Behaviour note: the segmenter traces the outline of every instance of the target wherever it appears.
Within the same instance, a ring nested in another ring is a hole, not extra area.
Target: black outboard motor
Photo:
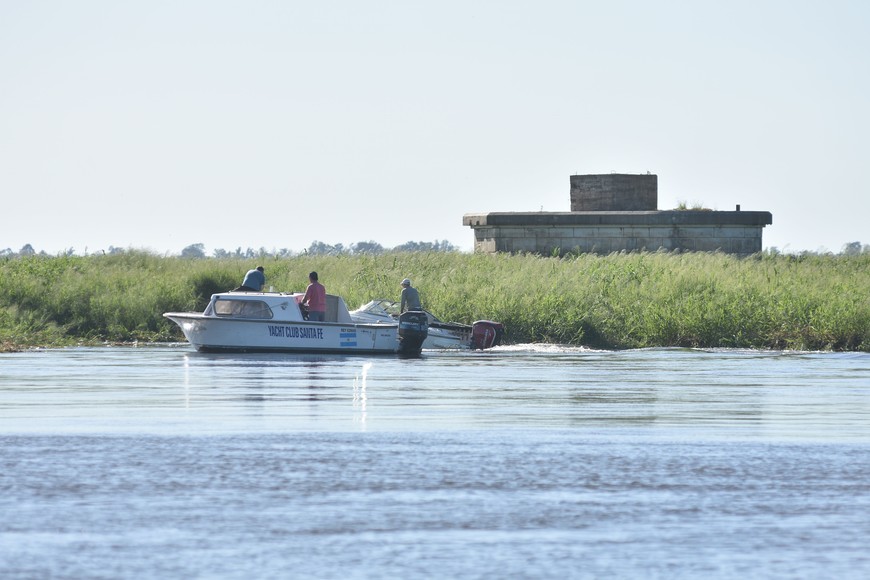
[[[500,345],[504,330],[503,324],[497,322],[486,320],[476,321],[472,326],[472,332],[471,349],[485,349]]]
[[[407,311],[399,315],[398,333],[399,337],[399,354],[405,356],[419,356],[421,352],[423,343],[428,336],[428,318],[425,312],[421,311]]]

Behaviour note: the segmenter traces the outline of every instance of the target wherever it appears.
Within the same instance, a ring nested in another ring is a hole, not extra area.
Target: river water
[[[480,352],[429,352],[414,360],[380,357],[199,354],[187,345],[75,348],[0,354],[0,578],[699,578],[870,578],[870,354],[661,349],[613,352],[525,345]]]

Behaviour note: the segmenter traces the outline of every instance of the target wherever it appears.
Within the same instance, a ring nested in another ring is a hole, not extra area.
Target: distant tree
[[[19,255],[24,256],[32,256],[37,254],[34,248],[28,243],[23,246],[19,251]]]
[[[197,244],[192,244],[184,248],[181,253],[181,258],[196,259],[202,259],[206,257],[204,248],[204,244],[200,243],[195,243]]]
[[[861,254],[864,248],[861,242],[851,242],[844,245],[841,253],[849,256],[853,256]]]
[[[435,242],[419,242],[409,241],[393,248],[393,251],[400,252],[448,252],[455,251],[458,249],[449,242],[436,240]]]
[[[310,255],[339,255],[345,253],[344,247],[342,244],[330,245],[319,241],[315,241],[307,248],[306,253]]]
[[[384,249],[382,245],[373,241],[365,241],[363,242],[358,242],[351,245],[351,252],[354,254],[362,254],[375,255],[384,253]]]
[[[441,252],[453,252],[458,251],[458,248],[445,239],[439,242],[436,238],[435,246],[435,250]]]
[[[15,255],[15,253],[10,249],[12,248],[5,248],[7,249],[0,250],[0,257],[10,257]]]
[[[392,248],[392,251],[399,252],[411,252],[422,251],[422,242],[409,241]]]

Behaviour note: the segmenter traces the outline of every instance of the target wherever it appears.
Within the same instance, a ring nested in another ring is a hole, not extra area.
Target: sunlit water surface
[[[598,578],[605,577],[700,578],[870,578],[870,354],[808,353],[663,349],[613,352],[525,345],[475,353],[426,352],[422,358],[198,354],[186,345],[128,348],[83,348],[0,354],[0,578]]]

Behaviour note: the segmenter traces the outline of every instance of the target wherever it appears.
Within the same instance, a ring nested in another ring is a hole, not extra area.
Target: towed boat
[[[199,352],[283,352],[308,353],[387,354],[394,353],[405,356],[418,356],[428,333],[428,319],[423,312],[408,312],[388,324],[353,321],[342,297],[327,294],[327,308],[324,322],[309,321],[302,301],[304,293],[248,292],[231,291],[213,294],[204,312],[169,312],[162,315],[177,324],[189,342]]]
[[[443,322],[429,312],[424,310],[428,323],[428,334],[422,346],[423,349],[487,349],[500,344],[504,331],[504,326],[500,323],[487,320],[479,320],[470,325],[453,322]],[[350,312],[350,316],[354,321],[359,323],[394,324],[399,317],[399,303],[384,299],[378,299],[367,303],[355,310]]]

